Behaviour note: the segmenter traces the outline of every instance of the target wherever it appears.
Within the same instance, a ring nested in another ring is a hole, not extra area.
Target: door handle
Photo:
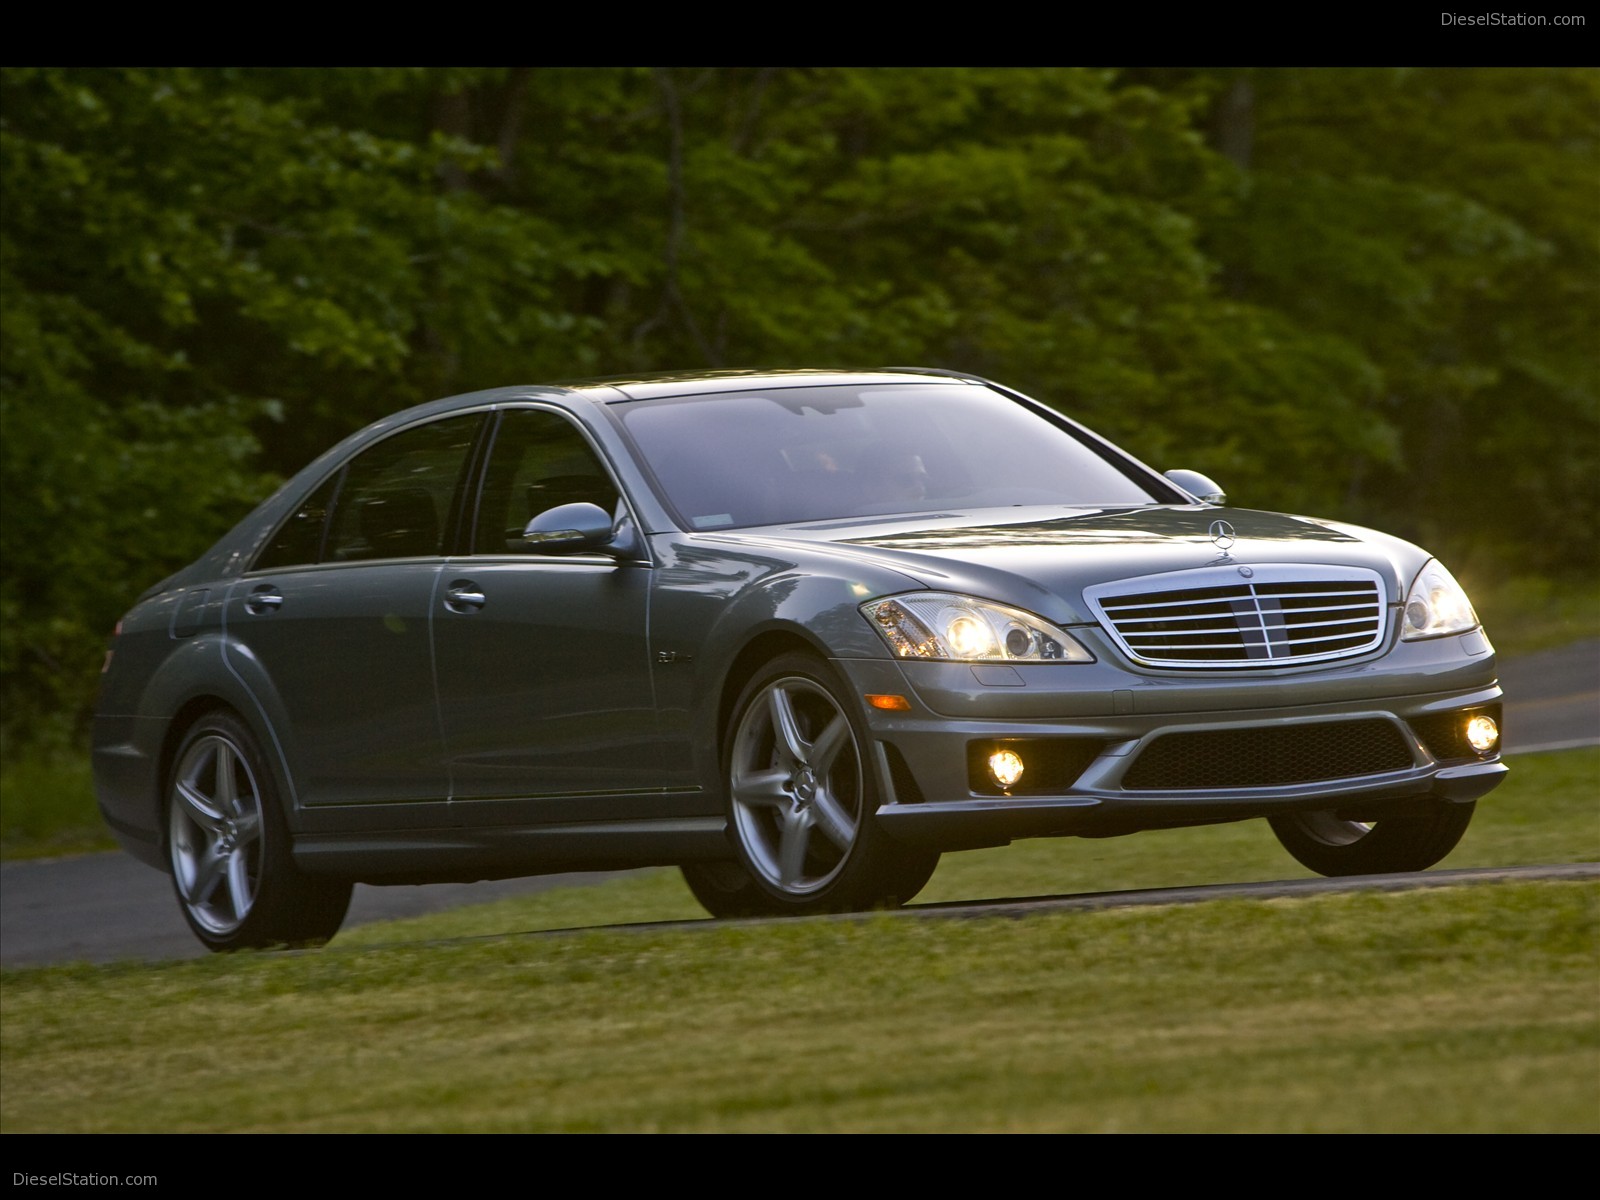
[[[245,606],[248,612],[255,615],[264,615],[277,610],[283,605],[284,597],[278,589],[271,585],[262,585],[254,589],[245,600]]]
[[[463,580],[451,584],[447,590],[444,602],[446,608],[455,612],[471,612],[482,608],[486,603],[486,596],[473,582]]]

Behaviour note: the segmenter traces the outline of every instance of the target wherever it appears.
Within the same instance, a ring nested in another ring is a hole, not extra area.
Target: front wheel
[[[1458,844],[1473,816],[1475,804],[1426,800],[1398,814],[1370,821],[1353,819],[1332,810],[1288,814],[1270,818],[1271,827],[1281,844],[1301,864],[1325,877],[1421,871],[1438,863]]]
[[[233,715],[219,711],[199,720],[188,732],[176,756],[168,798],[168,853],[179,905],[194,934],[212,951],[319,944],[328,940],[341,925],[352,894],[351,882],[303,875],[295,866],[273,778],[249,730]]]
[[[788,654],[774,660],[745,685],[725,738],[724,759],[730,831],[742,870],[734,874],[725,863],[684,868],[687,881],[706,909],[717,916],[784,915],[893,906],[908,901],[930,878],[939,856],[895,843],[874,820],[880,793],[864,752],[869,740],[844,699],[846,692],[827,663],[805,654]]]

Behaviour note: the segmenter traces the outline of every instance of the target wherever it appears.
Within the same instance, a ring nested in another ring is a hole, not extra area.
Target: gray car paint
[[[506,388],[438,401],[381,420],[318,457],[193,564],[152,589],[125,618],[96,718],[94,754],[102,811],[129,851],[162,868],[162,790],[173,747],[190,715],[209,703],[234,708],[268,749],[285,789],[298,860],[305,868],[384,882],[493,876],[725,857],[720,742],[731,692],[752,656],[800,645],[835,663],[881,750],[874,759],[888,827],[915,842],[951,849],[1043,833],[1105,832],[1327,804],[1330,795],[1472,799],[1499,781],[1498,761],[1457,775],[1423,764],[1403,777],[1184,797],[1118,794],[1113,770],[1053,801],[972,797],[957,751],[967,737],[1055,733],[1106,738],[1109,760],[1129,758],[1158,731],[1379,714],[1390,720],[1498,699],[1493,651],[1481,633],[1402,643],[1393,616],[1383,645],[1365,656],[1328,665],[1194,673],[1156,672],[1130,663],[1096,627],[1082,589],[1099,583],[1208,565],[1220,558],[1209,525],[1225,518],[1238,532],[1229,562],[1357,565],[1380,573],[1392,615],[1429,555],[1404,541],[1333,522],[1185,502],[1128,509],[1001,509],[700,533],[679,529],[607,406],[750,387],[752,379],[735,375],[552,388]],[[273,531],[340,463],[385,436],[444,415],[527,405],[558,408],[581,426],[611,468],[642,538],[643,557],[628,563],[600,555],[508,567],[462,557],[255,573],[246,568]],[[642,622],[619,632],[623,654],[598,653],[610,690],[583,676],[529,684],[539,654],[498,662],[482,642],[440,670],[446,704],[475,704],[479,693],[534,694],[543,713],[569,694],[571,740],[500,746],[456,720],[428,726],[439,702],[421,656],[452,652],[439,587],[460,575],[513,577],[524,571],[567,579],[584,614],[571,628],[537,616],[548,668],[573,673],[612,620]],[[1013,604],[1070,629],[1093,653],[1095,662],[1021,665],[1000,683],[964,663],[896,662],[858,609],[862,601],[928,587]],[[408,645],[398,657],[379,632],[245,634],[300,608],[360,611],[362,595],[383,596]],[[452,760],[492,776],[495,757],[559,764],[547,790],[453,782]],[[338,593],[260,617],[244,602],[261,585]],[[877,381],[936,383],[927,376],[835,374],[764,377],[768,387]],[[916,809],[897,798],[882,746],[904,753],[925,794]],[[861,705],[864,690],[904,693],[913,711],[890,715]],[[1147,467],[1129,462],[1154,494],[1184,497]],[[615,580],[629,599],[583,600],[602,579]],[[302,745],[309,728],[324,740],[321,755]],[[604,763],[586,780],[585,756]]]

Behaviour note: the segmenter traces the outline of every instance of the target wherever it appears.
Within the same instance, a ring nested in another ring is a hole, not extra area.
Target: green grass
[[[113,849],[117,846],[100,816],[94,795],[88,756],[21,754],[5,762],[0,774],[0,856],[9,859],[44,857]]]
[[[1583,639],[1600,637],[1600,579],[1579,576],[1563,579],[1534,576],[1506,577],[1495,564],[1469,561],[1449,564],[1469,595],[1500,657],[1513,656],[1552,648]]]
[[[584,933],[213,960],[149,967],[53,969],[6,974],[0,1122],[7,1131],[1313,1131],[1600,1132],[1600,1016],[1595,995],[1600,884],[1542,883],[980,920],[867,919]]]
[[[1541,882],[984,919],[867,918],[627,929],[570,927],[699,917],[676,872],[654,872],[474,909],[348,931],[322,951],[171,963],[29,969],[0,973],[0,1128],[7,1132],[212,1131],[1031,1131],[1600,1132],[1600,883]],[[923,899],[1024,895],[1302,875],[1259,822],[1100,841],[1049,841],[946,857]],[[1600,749],[1517,759],[1511,780],[1480,804],[1474,824],[1446,867],[1600,860]]]

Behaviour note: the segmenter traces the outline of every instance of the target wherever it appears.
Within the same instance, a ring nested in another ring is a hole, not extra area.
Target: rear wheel
[[[878,788],[863,751],[869,740],[844,698],[847,693],[828,664],[807,654],[788,654],[774,660],[745,685],[725,738],[724,758],[730,830],[738,856],[737,875],[728,864],[694,864],[683,872],[700,903],[716,916],[780,915],[893,906],[908,901],[928,881],[939,856],[897,844],[877,826]]]
[[[1428,800],[1395,815],[1369,821],[1353,819],[1333,810],[1297,813],[1270,818],[1271,827],[1283,847],[1304,866],[1325,876],[1340,876],[1418,871],[1431,867],[1446,857],[1461,839],[1473,816],[1475,804]]]
[[[328,940],[341,925],[353,890],[349,881],[305,876],[295,867],[273,777],[248,729],[233,715],[219,711],[203,718],[189,730],[176,756],[168,796],[168,851],[175,890],[184,916],[199,939],[213,951],[319,944]]]

